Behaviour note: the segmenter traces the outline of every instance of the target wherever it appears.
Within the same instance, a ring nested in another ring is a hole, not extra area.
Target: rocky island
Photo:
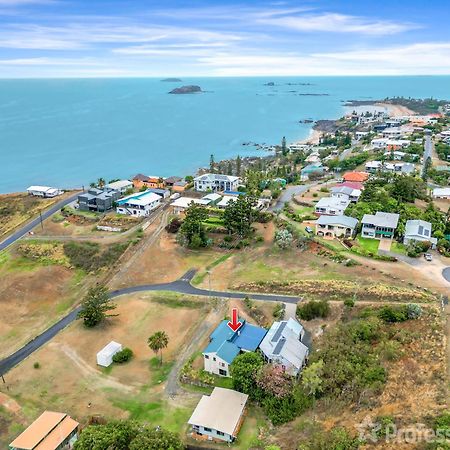
[[[169,92],[169,94],[184,94],[201,93],[202,91],[200,86],[194,85],[187,85],[180,87],[176,88]]]
[[[166,78],[161,80],[163,82],[182,82],[182,80],[178,78]]]

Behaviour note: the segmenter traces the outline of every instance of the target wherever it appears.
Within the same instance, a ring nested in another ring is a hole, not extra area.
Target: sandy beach
[[[295,142],[295,144],[300,144],[298,145],[307,144],[315,145],[320,143],[320,139],[323,134],[323,132],[312,128],[308,137],[305,139]]]
[[[386,103],[376,103],[374,106],[385,108],[390,116],[393,117],[399,117],[412,115],[416,115],[416,113],[405,106]]]

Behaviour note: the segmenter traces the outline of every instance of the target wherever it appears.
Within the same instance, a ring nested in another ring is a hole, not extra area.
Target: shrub
[[[166,225],[165,230],[169,233],[177,233],[182,224],[182,220],[178,218],[174,218]]]
[[[378,312],[378,317],[385,322],[389,323],[402,322],[408,320],[407,310],[405,306],[400,307],[384,306]]]
[[[354,307],[355,303],[355,302],[354,298],[348,298],[344,300],[344,306],[349,307],[347,308],[351,308]]]
[[[120,364],[124,363],[128,361],[132,358],[133,354],[133,352],[131,349],[126,347],[127,348],[124,348],[113,356],[113,362],[116,363]]]
[[[275,242],[277,246],[281,249],[286,249],[292,246],[293,240],[293,236],[291,232],[286,229],[281,229],[283,230],[277,230],[275,234]]]
[[[285,304],[281,302],[276,304],[273,313],[273,317],[276,319],[281,319],[284,315],[285,308]]]
[[[326,300],[316,301],[313,300],[297,307],[297,315],[302,319],[308,321],[318,317],[323,318],[328,317],[330,310],[330,306]]]
[[[406,311],[408,319],[417,319],[421,316],[422,312],[422,308],[419,305],[415,304],[408,304],[406,307]]]
[[[35,362],[33,365],[34,370],[35,369],[39,369],[40,368],[40,364],[39,362]]]

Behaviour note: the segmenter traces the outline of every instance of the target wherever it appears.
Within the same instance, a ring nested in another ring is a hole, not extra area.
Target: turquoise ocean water
[[[106,179],[130,177],[137,173],[166,176],[193,173],[199,167],[208,165],[211,152],[217,160],[235,156],[265,153],[241,144],[248,141],[272,144],[279,143],[284,135],[289,142],[307,137],[312,125],[300,124],[299,120],[336,118],[344,112],[342,101],[350,99],[377,99],[396,95],[450,99],[450,77],[314,77],[278,78],[189,78],[180,83],[163,82],[158,79],[124,79],[0,80],[0,151],[1,165],[0,192],[22,191],[31,183],[64,187],[77,187],[101,177]],[[169,95],[168,91],[183,84],[198,84],[206,93],[191,95]],[[272,87],[264,84],[272,81],[276,84]]]

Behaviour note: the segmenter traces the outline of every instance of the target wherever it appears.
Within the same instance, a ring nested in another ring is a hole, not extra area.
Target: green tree
[[[281,146],[282,155],[285,156],[288,154],[287,146],[286,142],[286,138],[283,136]]]
[[[140,431],[132,441],[129,450],[181,450],[185,448],[178,435],[169,431],[161,429],[155,429],[148,427],[146,427],[140,430]]]
[[[215,172],[215,163],[214,154],[211,154],[210,157],[210,172],[213,173]]]
[[[323,373],[323,369],[324,363],[322,359],[316,362],[303,369],[302,374],[301,383],[304,389],[309,396],[315,397],[321,393],[323,389],[322,387],[323,383],[323,378],[322,380]]]
[[[159,351],[160,353],[160,365],[162,365],[162,350],[168,346],[169,339],[167,334],[163,331],[158,331],[148,338],[148,345],[151,350],[157,355]]]
[[[249,395],[252,399],[256,399],[258,396],[258,387],[256,383],[256,377],[263,364],[263,358],[259,353],[251,352],[247,352],[237,356],[232,363],[230,367],[230,370],[233,382],[233,388],[239,391]]]
[[[107,312],[115,309],[116,305],[111,300],[107,289],[105,285],[98,285],[89,289],[87,294],[84,299],[77,317],[78,319],[82,319],[86,327],[93,327],[108,317],[117,316],[117,314],[113,315],[107,313]]]
[[[242,237],[246,237],[251,233],[252,227],[251,227],[256,217],[256,212],[254,208],[256,205],[256,200],[252,196],[239,195],[236,201],[229,202],[223,214],[223,220],[225,227],[230,234],[236,234]]]
[[[99,188],[103,188],[104,187],[106,183],[104,178],[99,178],[97,181],[97,185]]]
[[[239,178],[241,176],[242,162],[241,157],[238,155],[236,159],[236,174]]]
[[[185,240],[187,246],[195,248],[206,246],[207,241],[205,228],[203,222],[207,219],[208,215],[206,209],[202,206],[192,203],[186,211],[185,218],[180,228],[180,233]]]

